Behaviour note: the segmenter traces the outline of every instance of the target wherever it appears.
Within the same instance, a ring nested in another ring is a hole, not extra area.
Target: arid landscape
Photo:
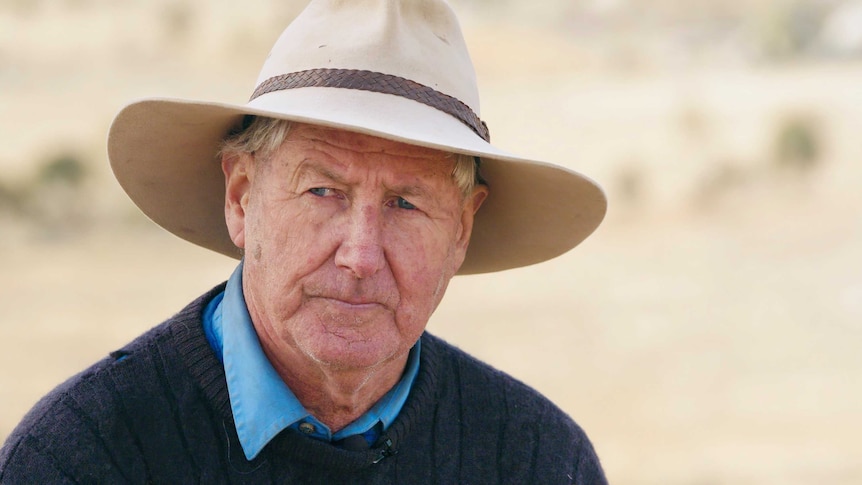
[[[546,7],[525,7],[527,2],[455,1],[477,69],[486,119],[495,143],[510,151],[561,164],[590,175],[606,188],[611,203],[607,220],[587,242],[552,262],[496,274],[455,278],[428,329],[539,389],[574,417],[591,436],[612,484],[862,484],[862,235],[862,16],[859,1],[636,1],[548,2]],[[55,2],[0,0],[0,441],[38,398],[57,384],[165,318],[229,275],[236,262],[180,241],[146,221],[116,185],[105,158],[105,136],[113,114],[131,99],[155,95],[242,103],[252,91],[258,68],[275,38],[303,2],[247,2],[66,0]]]

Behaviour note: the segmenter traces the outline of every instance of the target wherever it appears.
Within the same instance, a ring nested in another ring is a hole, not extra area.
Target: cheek
[[[269,295],[272,302],[281,301],[289,306],[286,300],[296,299],[296,293],[301,289],[302,279],[313,273],[327,261],[332,252],[332,231],[327,222],[331,218],[304,207],[300,200],[291,199],[280,201],[273,201],[251,207],[246,236],[246,264],[255,266],[263,284],[259,290]]]
[[[454,275],[453,264],[454,247],[450,232],[445,230],[445,236],[441,236],[441,231],[401,231],[393,239],[386,256],[402,298],[402,311],[406,316],[427,317],[433,312],[442,297],[449,280]]]
[[[331,214],[322,213],[321,209],[304,203],[300,197],[282,200],[270,200],[254,207],[253,215],[248,232],[251,242],[247,244],[247,249],[252,251],[252,256],[269,261],[292,259],[295,265],[313,258],[314,254],[325,248],[332,232],[328,224],[331,219]],[[296,255],[302,255],[301,259]]]

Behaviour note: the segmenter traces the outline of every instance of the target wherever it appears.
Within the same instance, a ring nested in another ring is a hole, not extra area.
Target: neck
[[[362,369],[340,369],[325,365],[291,351],[280,351],[272,345],[268,345],[261,339],[264,352],[276,371],[301,403],[314,417],[329,427],[333,433],[343,428],[363,415],[391,389],[397,384],[403,374],[408,356],[408,351],[372,368]]]

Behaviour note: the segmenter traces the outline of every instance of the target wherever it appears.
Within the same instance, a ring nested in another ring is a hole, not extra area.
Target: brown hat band
[[[471,108],[456,98],[437,91],[432,88],[410,80],[396,76],[364,70],[320,68],[284,74],[267,79],[256,88],[249,101],[269,92],[306,87],[327,87],[362,90],[399,96],[416,101],[439,110],[456,118],[465,124],[487,142],[490,142],[490,135],[486,124],[473,112]]]

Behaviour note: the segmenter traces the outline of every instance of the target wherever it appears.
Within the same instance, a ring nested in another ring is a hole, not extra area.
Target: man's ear
[[[243,153],[239,154],[231,154],[223,156],[221,164],[225,179],[225,220],[231,239],[238,248],[245,249],[245,218],[251,186],[250,172],[252,161],[252,154]]]
[[[489,191],[488,186],[477,184],[474,188],[472,193],[465,201],[461,216],[461,233],[459,234],[457,244],[459,248],[463,248],[465,255],[466,250],[472,231],[475,215],[488,195]]]

